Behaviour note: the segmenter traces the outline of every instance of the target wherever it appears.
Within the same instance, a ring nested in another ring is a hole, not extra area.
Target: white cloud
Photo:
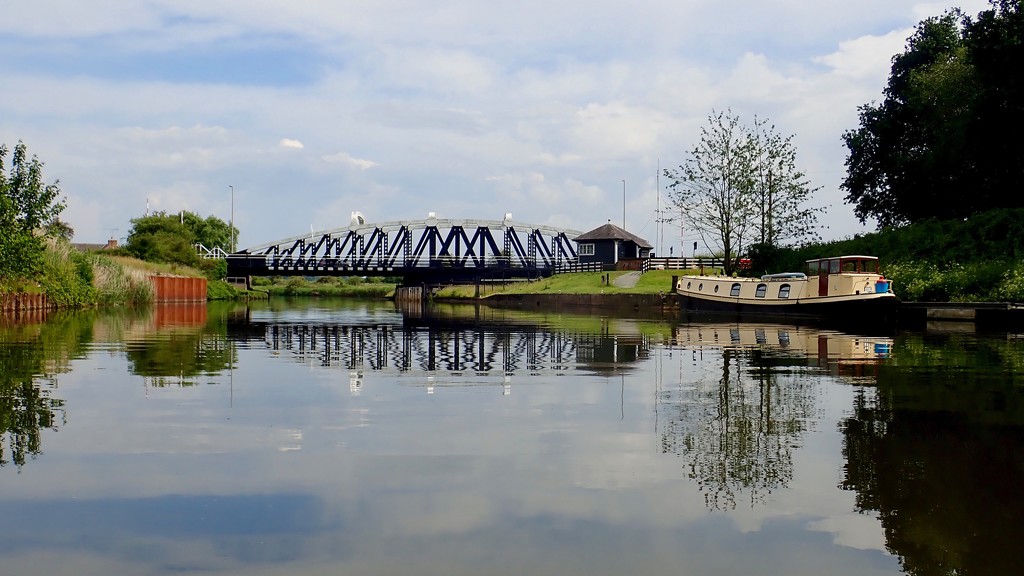
[[[32,37],[31,57],[43,49],[62,56],[17,69],[15,58],[0,64],[0,77],[7,89],[0,94],[0,142],[23,140],[46,164],[46,177],[60,179],[68,197],[87,206],[67,210],[82,240],[106,236],[105,226],[126,228],[150,194],[204,213],[226,213],[228,185],[235,186],[242,245],[295,235],[323,214],[312,200],[331,189],[338,219],[356,209],[373,211],[376,221],[418,217],[430,209],[454,217],[498,217],[510,209],[524,222],[561,222],[580,230],[605,222],[624,179],[629,182],[628,221],[642,224],[655,209],[656,169],[680,164],[712,109],[731,108],[745,118],[769,116],[783,132],[795,134],[800,158],[829,206],[833,236],[860,230],[838,191],[843,169],[842,131],[856,126],[856,106],[880,98],[891,58],[923,13],[942,13],[934,4],[897,5],[877,0],[858,5],[828,0],[811,10],[793,0],[766,6],[748,1],[732,6],[726,19],[718,6],[696,1],[593,6],[572,0],[557,5],[531,0],[505,6],[447,2],[432,5],[396,0],[341,7],[331,2],[251,4],[240,1],[157,1],[124,11],[115,1],[82,8],[68,1],[44,9],[62,14],[57,20],[42,18],[39,3],[15,3],[13,17],[0,22],[0,40],[18,44]],[[226,59],[222,73],[194,77],[196,50]],[[250,66],[263,71],[255,83],[232,78],[231,70]],[[282,154],[280,150],[359,151],[308,155]],[[368,205],[371,193],[385,193],[389,201]],[[115,74],[95,62],[119,61]],[[285,211],[279,206],[282,190],[292,201]]]
[[[370,160],[352,157],[352,156],[343,152],[327,156],[323,156],[323,160],[329,163],[338,163],[348,165],[356,168],[360,170],[367,170],[377,166],[378,164]]]

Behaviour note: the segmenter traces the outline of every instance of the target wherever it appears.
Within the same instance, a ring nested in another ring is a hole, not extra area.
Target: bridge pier
[[[424,286],[398,286],[395,292],[395,301],[400,304],[413,304],[418,305],[425,301],[430,290]]]

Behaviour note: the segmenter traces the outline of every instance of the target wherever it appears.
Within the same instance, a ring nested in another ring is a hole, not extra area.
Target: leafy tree
[[[161,212],[157,212],[152,215],[131,219],[132,228],[127,237],[125,248],[127,252],[141,259],[149,261],[179,263],[189,265],[196,265],[199,259],[192,245],[195,241],[195,237],[191,230],[182,224],[177,214],[171,215]]]
[[[74,235],[74,228],[67,222],[55,217],[45,225],[44,229],[47,236],[56,238],[60,238],[70,242]]]
[[[29,160],[26,145],[20,141],[14,148],[9,175],[6,171],[7,146],[0,145],[0,277],[22,277],[36,274],[41,270],[44,245],[40,232],[46,224],[56,219],[66,205],[60,194],[59,181],[45,185],[42,174],[43,163],[34,155]]]
[[[204,219],[194,213],[186,211],[181,216],[185,226],[194,234],[195,242],[203,244],[208,249],[220,248],[226,252],[231,252],[232,231],[234,231],[234,237],[237,238],[238,234],[237,228],[233,229],[231,225],[212,215]]]
[[[817,228],[817,215],[824,210],[806,206],[812,194],[821,188],[811,188],[805,174],[796,168],[796,152],[792,135],[783,138],[766,119],[759,119],[755,116],[750,135],[752,149],[754,209],[757,217],[754,223],[754,231],[758,244],[775,247],[788,241],[804,241],[811,237]]]
[[[708,125],[701,129],[701,137],[684,163],[675,169],[666,169],[664,173],[673,182],[669,185],[671,201],[683,210],[689,223],[699,234],[706,247],[713,251],[712,245],[721,250],[725,264],[725,273],[731,273],[736,267],[735,261],[748,238],[755,209],[751,192],[753,181],[751,166],[751,147],[738,117],[727,111],[709,114]]]
[[[144,260],[179,263],[189,265],[198,265],[200,261],[193,244],[200,243],[210,250],[216,247],[229,251],[232,227],[218,218],[211,216],[204,218],[188,211],[177,214],[169,214],[161,212],[131,220],[132,228],[128,236],[125,248],[131,254]],[[234,231],[237,238],[237,228]]]
[[[771,245],[807,237],[815,229],[818,210],[803,206],[815,190],[809,187],[804,174],[796,169],[795,152],[791,136],[783,138],[766,120],[755,119],[753,127],[744,126],[738,117],[727,111],[709,115],[707,127],[702,128],[700,140],[684,163],[675,169],[666,169],[663,174],[673,182],[669,186],[671,198],[710,251],[721,251],[727,275],[737,268],[739,256],[752,239]]]
[[[883,103],[860,106],[859,127],[842,135],[848,151],[847,174],[842,186],[859,219],[875,218],[880,228],[933,219],[960,219],[986,210],[1024,206],[1024,197],[1015,193],[1024,181],[1024,162],[1015,139],[1024,127],[1024,97],[1019,63],[1024,56],[1024,20],[1017,0],[994,0],[992,9],[981,13],[975,22],[956,10],[920,22],[903,53],[894,56]]]

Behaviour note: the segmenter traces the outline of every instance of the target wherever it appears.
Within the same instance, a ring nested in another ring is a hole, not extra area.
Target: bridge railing
[[[203,259],[225,259],[228,255],[224,250],[219,247],[215,247],[211,249],[206,247],[201,243],[194,243],[193,247],[199,257]]]
[[[687,258],[658,257],[645,259],[641,271],[660,270],[670,269],[673,270],[695,270],[721,268],[725,265],[722,258]]]
[[[604,271],[604,263],[596,262],[581,263],[577,261],[572,262],[567,262],[559,264],[554,267],[554,274],[584,272],[600,272]]]

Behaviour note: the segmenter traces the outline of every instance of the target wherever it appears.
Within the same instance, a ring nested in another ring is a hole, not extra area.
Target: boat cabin
[[[805,268],[807,277],[817,277],[817,296],[825,296],[843,294],[856,294],[888,291],[888,284],[880,274],[878,258],[873,256],[853,255],[807,260]]]

